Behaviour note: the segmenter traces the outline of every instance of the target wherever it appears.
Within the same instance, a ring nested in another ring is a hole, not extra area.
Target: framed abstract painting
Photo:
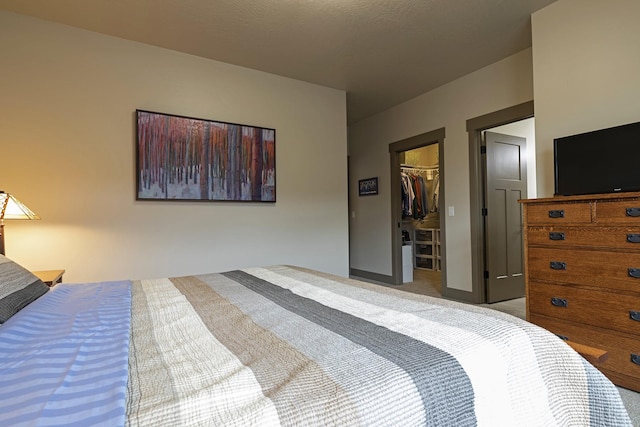
[[[136,153],[137,200],[227,201],[276,202],[275,149],[275,129],[167,114],[141,110],[136,110]]]

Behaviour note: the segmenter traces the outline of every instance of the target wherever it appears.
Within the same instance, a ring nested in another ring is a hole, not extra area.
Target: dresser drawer
[[[640,335],[640,296],[634,296],[589,290],[576,287],[530,282],[528,291],[530,313],[540,314],[555,318],[619,331],[625,333]]]
[[[640,355],[640,340],[635,336],[609,332],[605,330],[592,328],[550,318],[540,315],[532,314],[528,320],[546,329],[553,333],[578,343],[607,351],[608,357],[606,361],[596,366],[606,374],[610,372],[616,374],[615,383],[640,392],[640,366],[631,360],[638,360],[636,356]]]
[[[573,246],[609,248],[615,248],[627,250],[636,250],[640,251],[640,227],[580,227],[559,226],[555,227],[528,227],[527,232],[528,245],[544,245],[562,247]]]
[[[528,276],[529,280],[539,280],[558,283],[565,283],[598,287],[636,292],[640,292],[640,253],[616,252],[584,250],[572,250],[549,248],[529,247],[527,260]]]
[[[527,219],[528,224],[532,225],[539,224],[584,224],[591,223],[592,219],[592,203],[545,203],[543,204],[531,204],[526,207]]]
[[[635,225],[640,226],[640,200],[625,200],[621,201],[598,201],[596,205],[595,214],[595,220],[598,224],[615,225]]]

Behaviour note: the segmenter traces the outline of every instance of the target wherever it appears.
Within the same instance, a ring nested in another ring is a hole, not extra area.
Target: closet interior
[[[414,272],[419,273],[423,271],[440,272],[441,268],[439,198],[440,190],[439,161],[438,145],[437,143],[400,153],[402,194],[402,199],[403,283],[414,281]],[[439,274],[430,274],[430,280],[439,280]]]

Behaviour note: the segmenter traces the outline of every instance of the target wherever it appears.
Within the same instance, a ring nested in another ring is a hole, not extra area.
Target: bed
[[[221,273],[161,279],[58,285],[49,289],[23,268],[0,255],[0,362],[0,425],[23,426],[48,425],[163,426],[212,425],[235,426],[521,426],[628,426],[632,425],[615,386],[559,338],[523,320],[490,309],[402,292],[394,289],[289,266],[251,268]]]

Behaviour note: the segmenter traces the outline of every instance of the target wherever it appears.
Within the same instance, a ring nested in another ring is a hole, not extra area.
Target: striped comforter
[[[608,380],[555,336],[521,320],[501,313],[284,266],[207,275],[135,282],[132,295],[133,312],[127,411],[129,425],[181,425],[394,426],[548,426],[631,425],[616,388]]]
[[[615,386],[555,336],[522,320],[495,311],[417,295],[293,267],[277,266],[239,270],[225,273],[131,282],[122,293],[123,284],[58,286],[0,328],[0,351],[11,363],[0,360],[0,425],[84,425],[177,426],[197,425],[244,426],[353,426],[596,426],[620,426],[631,425]],[[76,351],[63,336],[49,337],[45,347],[57,355],[68,354],[68,363],[43,351],[15,356],[19,340],[66,328],[42,326],[42,322],[64,324],[83,347]],[[75,291],[83,293],[84,303],[76,303],[69,319],[57,310],[55,298],[68,302]],[[37,335],[28,332],[40,320]],[[29,385],[17,385],[23,377]],[[79,326],[88,319],[86,331]]]

